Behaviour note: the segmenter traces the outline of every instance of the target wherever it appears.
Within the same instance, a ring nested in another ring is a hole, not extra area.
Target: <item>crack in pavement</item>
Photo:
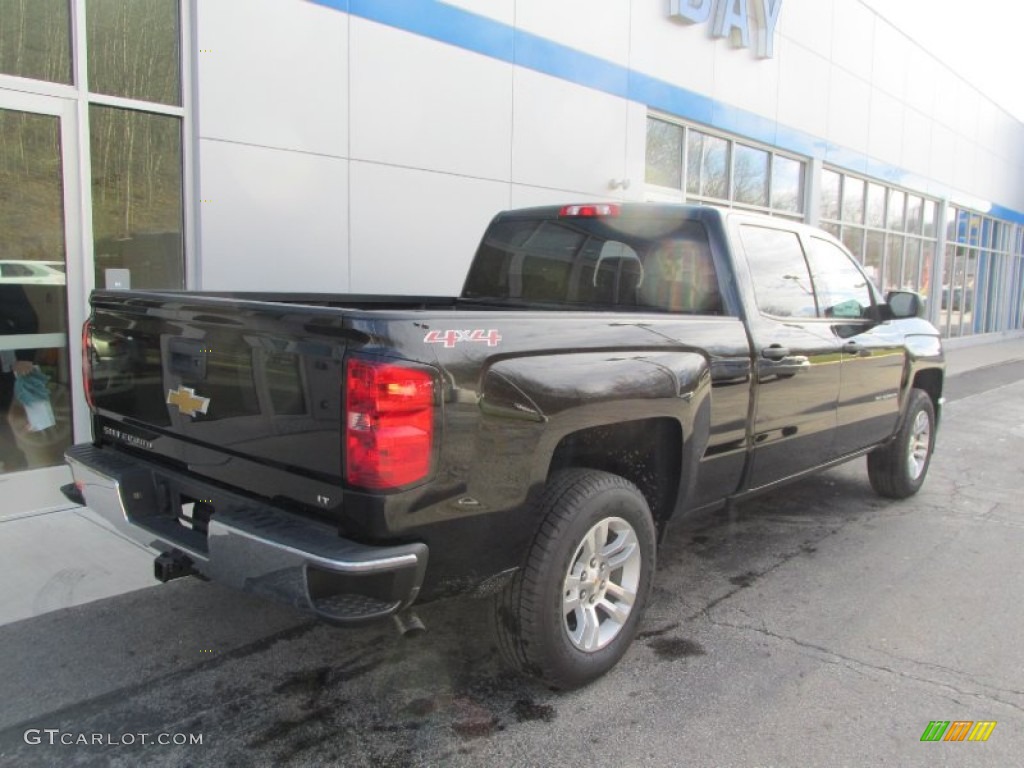
[[[863,669],[886,673],[912,681],[948,690],[961,696],[981,699],[1003,704],[1024,714],[1024,706],[1005,699],[995,694],[1024,695],[1024,692],[1007,689],[996,688],[971,680],[986,691],[964,690],[952,684],[924,677],[882,665],[876,664],[842,654],[820,645],[789,636],[776,633],[768,629],[719,621],[709,618],[708,623],[714,626],[759,634],[809,650],[832,658],[820,658],[822,662],[842,665],[858,673]],[[885,654],[892,658],[914,664],[927,664],[889,654]],[[939,667],[958,675],[968,677],[967,673]]]

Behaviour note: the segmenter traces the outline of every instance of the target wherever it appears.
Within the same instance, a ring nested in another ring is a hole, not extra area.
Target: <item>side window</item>
[[[819,303],[823,316],[831,318],[856,319],[868,317],[872,304],[872,290],[866,277],[856,266],[849,256],[834,244],[821,238],[811,237],[809,241],[809,258],[818,296]]]
[[[740,229],[740,236],[750,269],[758,308],[762,313],[778,317],[818,317],[813,286],[799,238],[797,233],[752,225],[743,225]]]

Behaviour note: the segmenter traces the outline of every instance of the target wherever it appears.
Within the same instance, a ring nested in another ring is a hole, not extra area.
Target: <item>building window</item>
[[[91,104],[90,117],[94,249],[97,286],[105,286],[110,269],[128,269],[132,288],[172,288],[184,286],[182,250],[182,153],[181,120],[177,117]]]
[[[183,170],[180,6],[178,0],[85,0],[86,36],[94,249],[96,287],[118,285],[136,288],[183,288],[185,284],[183,237]]]
[[[93,93],[177,106],[181,104],[180,81],[180,14],[177,0],[88,0],[86,6],[89,91]]]
[[[732,138],[661,118],[649,117],[647,122],[646,175],[649,198],[714,204],[803,219],[806,164],[804,160]]]
[[[71,29],[69,0],[0,0],[0,73],[20,77],[65,84],[72,84],[71,54]]]
[[[938,202],[897,188],[844,173],[836,169],[823,168],[820,181],[820,209],[821,227],[839,238],[861,264],[873,282],[885,290],[912,290],[927,296],[931,282],[930,274],[937,242],[937,234],[934,226]]]
[[[941,297],[940,326],[945,336],[955,337],[1021,328],[1024,291],[1021,272],[1024,255],[1021,227],[972,211],[951,206],[947,211],[946,234],[947,240]]]

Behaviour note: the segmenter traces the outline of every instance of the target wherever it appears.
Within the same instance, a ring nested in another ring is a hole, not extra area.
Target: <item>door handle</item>
[[[790,351],[788,348],[778,344],[773,344],[767,347],[766,347],[761,350],[761,355],[766,359],[774,361],[780,361],[790,356]]]

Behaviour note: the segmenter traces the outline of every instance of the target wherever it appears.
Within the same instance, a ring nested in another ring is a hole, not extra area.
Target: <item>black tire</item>
[[[651,512],[642,493],[632,483],[619,476],[601,471],[576,469],[554,474],[539,503],[544,517],[521,570],[495,599],[495,627],[501,654],[510,665],[558,690],[583,686],[604,674],[619,661],[635,637],[650,591],[655,564],[656,534]]]
[[[912,389],[908,400],[906,414],[896,435],[890,442],[868,454],[867,461],[869,479],[874,490],[883,497],[902,499],[917,493],[923,484],[929,467],[935,440],[935,416],[933,403],[927,393],[919,389]]]

